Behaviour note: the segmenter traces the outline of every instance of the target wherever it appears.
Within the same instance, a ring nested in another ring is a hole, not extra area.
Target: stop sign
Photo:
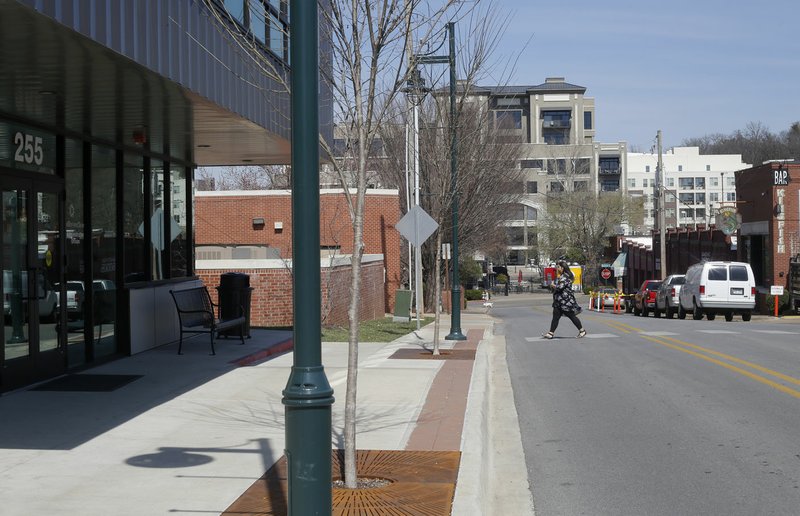
[[[608,280],[612,275],[612,271],[611,270],[607,268],[603,268],[601,272],[601,276],[604,280]]]

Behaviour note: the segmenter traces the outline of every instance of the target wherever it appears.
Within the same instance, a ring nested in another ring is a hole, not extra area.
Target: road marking
[[[679,335],[678,333],[661,331],[653,331],[645,332],[643,331],[638,334],[645,336],[670,336]]]
[[[741,332],[737,332],[728,330],[696,330],[697,332],[713,334],[737,334]]]
[[[610,338],[614,338],[619,337],[615,334],[607,333],[588,333],[582,338],[595,339]]]
[[[720,357],[770,375],[792,384],[800,385],[800,380],[769,369],[759,365],[722,353],[699,346],[675,339],[664,337],[659,338],[655,337],[644,336],[645,339],[675,350],[683,352],[715,364],[735,372],[797,398],[800,398],[800,391],[790,388],[764,377],[755,374],[751,372],[703,354],[704,353]],[[687,348],[697,349],[699,351],[693,351]]]
[[[791,335],[795,335],[798,333],[794,332],[785,331],[777,330],[750,330],[757,333],[774,334]]]

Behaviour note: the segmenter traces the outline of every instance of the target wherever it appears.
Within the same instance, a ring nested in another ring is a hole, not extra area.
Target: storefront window
[[[149,253],[152,264],[152,278],[157,281],[164,278],[165,257],[162,252],[165,248],[164,243],[164,165],[162,161],[158,160],[152,160],[150,173],[152,201],[149,213],[149,218],[151,221],[151,240],[149,248]]]
[[[145,181],[143,158],[137,155],[125,154],[123,162],[123,225],[124,251],[124,283],[144,281],[148,280],[146,264],[147,264],[146,249],[144,238],[145,232],[145,195],[144,191]]]
[[[81,326],[72,322],[84,320],[83,311],[83,288],[85,267],[84,244],[85,219],[84,214],[84,199],[83,142],[66,138],[65,145],[65,188],[66,192],[65,215],[66,246],[65,288],[67,292],[66,305],[66,315],[68,328],[76,331],[67,331],[67,362],[69,367],[83,365],[86,360],[86,343],[84,333]]]
[[[117,351],[115,330],[116,316],[116,244],[117,240],[116,181],[116,152],[112,149],[93,145],[92,150],[91,190],[92,258],[92,284],[83,286],[87,291],[91,289],[93,311],[91,315],[94,346],[94,354],[96,358],[113,354]]]
[[[170,251],[171,263],[171,277],[185,277],[188,272],[188,265],[190,258],[187,237],[187,180],[185,167],[173,165],[171,169],[171,233]]]

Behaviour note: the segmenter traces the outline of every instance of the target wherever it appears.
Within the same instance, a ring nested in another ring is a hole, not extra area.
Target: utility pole
[[[660,276],[663,281],[666,277],[666,233],[665,210],[665,186],[662,155],[662,135],[661,130],[657,130],[657,137],[658,160],[657,169],[658,207],[658,220],[660,243]]]

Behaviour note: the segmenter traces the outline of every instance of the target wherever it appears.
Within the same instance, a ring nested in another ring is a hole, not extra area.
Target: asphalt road
[[[585,313],[580,316],[590,335],[583,339],[574,338],[578,330],[564,317],[553,340],[540,339],[550,320],[550,299],[545,295],[495,303],[491,313],[501,321],[495,330],[506,334],[508,363],[537,516],[568,515],[800,515],[800,322],[757,317],[746,323],[738,317],[729,323],[719,316],[716,321],[671,320],[636,317],[631,314]]]

